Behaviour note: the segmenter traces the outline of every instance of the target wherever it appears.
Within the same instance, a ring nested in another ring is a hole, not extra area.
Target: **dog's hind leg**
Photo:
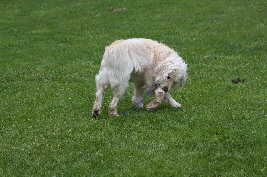
[[[118,116],[117,109],[117,105],[119,101],[119,100],[122,96],[124,93],[124,92],[115,91],[113,94],[113,98],[111,103],[110,104],[110,115],[117,116]]]
[[[126,83],[122,82],[119,84],[118,84],[111,86],[111,87],[113,91],[113,98],[110,104],[110,115],[117,116],[118,116],[117,109],[117,105],[120,99],[123,95],[128,85],[128,81],[126,78]]]
[[[93,109],[92,116],[95,118],[100,115],[101,112],[100,112],[102,104],[103,96],[104,88],[100,87],[102,88],[98,88],[96,95],[96,99],[95,100]]]
[[[92,112],[92,116],[95,118],[100,115],[101,111],[101,108],[103,99],[103,95],[105,90],[109,85],[107,80],[105,76],[104,78],[105,73],[106,72],[102,71],[96,76],[96,88],[97,86],[96,98],[94,102],[93,110]]]
[[[169,92],[166,92],[165,96],[164,97],[164,101],[165,101],[171,105],[172,107],[176,107],[177,108],[182,107],[182,105],[175,101],[172,97]]]

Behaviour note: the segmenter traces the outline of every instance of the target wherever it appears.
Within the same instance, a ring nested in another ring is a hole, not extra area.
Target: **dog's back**
[[[102,62],[102,66],[103,64],[111,70],[110,74],[114,76],[120,80],[123,80],[124,75],[125,76],[129,76],[133,71],[138,72],[140,72],[144,70],[144,68],[149,67],[149,55],[146,44],[141,40],[139,39],[130,39],[126,40],[120,40],[113,43],[110,46],[106,47]]]

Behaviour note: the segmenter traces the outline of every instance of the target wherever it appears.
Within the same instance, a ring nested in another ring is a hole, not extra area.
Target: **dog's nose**
[[[162,89],[166,92],[168,92],[168,87],[164,86]]]

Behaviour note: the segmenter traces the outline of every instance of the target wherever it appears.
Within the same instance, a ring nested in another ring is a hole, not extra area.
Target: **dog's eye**
[[[168,76],[167,75],[167,79],[170,79],[172,77]]]

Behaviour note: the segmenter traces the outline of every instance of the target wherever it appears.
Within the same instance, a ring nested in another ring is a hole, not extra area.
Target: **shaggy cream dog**
[[[99,117],[102,103],[104,90],[109,87],[111,87],[113,92],[113,98],[110,104],[110,115],[117,115],[117,105],[119,100],[123,95],[128,85],[129,80],[134,84],[134,95],[131,101],[135,104],[142,100],[144,91],[150,89],[154,84],[155,86],[151,92],[155,95],[153,100],[146,106],[147,110],[152,111],[156,109],[162,102],[164,100],[172,106],[175,107],[182,107],[179,103],[174,100],[168,91],[174,87],[182,87],[186,80],[186,74],[187,66],[180,56],[173,50],[161,43],[149,39],[135,38],[136,39],[120,40],[116,41],[106,48],[101,64],[99,74],[95,77],[97,90],[92,115],[95,117]],[[141,103],[138,107],[144,107]]]

